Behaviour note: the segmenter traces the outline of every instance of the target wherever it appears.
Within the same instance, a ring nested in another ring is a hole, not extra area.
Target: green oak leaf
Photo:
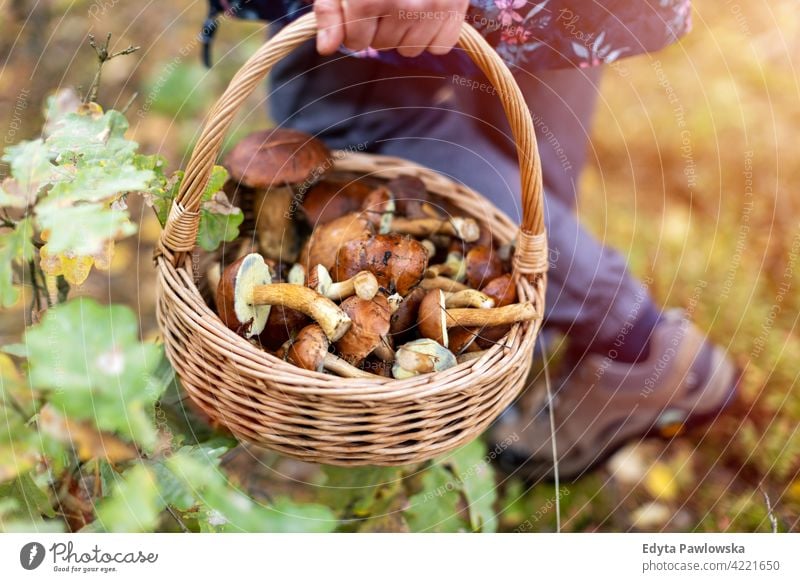
[[[298,504],[286,499],[278,499],[268,507],[258,503],[229,483],[219,467],[219,460],[206,452],[197,453],[186,447],[165,461],[165,465],[176,479],[182,483],[188,495],[193,496],[197,507],[193,513],[204,531],[231,532],[271,532],[278,533],[301,532],[326,533],[333,530],[337,524],[335,517],[327,507],[315,504]],[[182,506],[186,506],[189,499],[182,499]]]
[[[51,162],[51,156],[47,147],[41,139],[29,141],[24,141],[6,148],[2,160],[9,164],[13,178],[5,180],[0,190],[0,206],[7,206],[24,208],[34,203],[41,188],[58,174],[58,170]]]
[[[404,515],[412,532],[456,532],[465,530],[465,524],[459,516],[458,505],[460,498],[457,481],[451,473],[441,464],[435,464],[423,472],[422,481],[422,490],[418,493],[409,498],[409,503]]]
[[[152,470],[142,464],[137,464],[126,471],[112,486],[112,491],[110,495],[98,502],[96,510],[97,520],[82,531],[99,531],[123,533],[148,532],[154,529],[165,504],[158,490],[156,478]]]
[[[201,199],[200,220],[197,238],[198,245],[205,250],[212,251],[219,247],[222,242],[230,242],[239,237],[239,229],[244,217],[242,211],[231,204],[222,190],[229,173],[221,166],[215,166],[207,183]]]
[[[31,241],[33,230],[31,219],[27,218],[18,223],[15,227],[4,231],[0,230],[0,306],[8,307],[16,303],[19,298],[19,291],[13,285],[13,264],[24,266],[35,257],[35,249]]]
[[[58,161],[77,160],[92,161],[130,159],[138,147],[137,143],[125,138],[125,133],[129,127],[128,121],[122,113],[112,110],[99,114],[99,106],[90,112],[67,113],[55,124],[52,132],[45,142],[48,148],[58,154]]]
[[[153,172],[149,170],[138,169],[131,163],[118,164],[114,162],[93,162],[89,164],[82,162],[76,166],[70,180],[62,180],[55,183],[47,195],[46,202],[77,202],[81,201],[94,202],[117,199],[121,193],[143,190],[147,188],[155,176]]]
[[[76,205],[65,206],[55,203],[39,204],[37,211],[38,224],[41,229],[49,232],[47,242],[49,254],[72,253],[79,256],[92,255],[100,252],[107,240],[125,237],[136,232],[136,226],[131,222],[127,211],[109,207],[106,203],[84,203]]]
[[[494,472],[486,456],[486,448],[483,442],[479,440],[474,440],[469,444],[460,448],[442,460],[449,464],[460,484],[460,488],[466,500],[472,529],[487,532],[494,532],[497,528],[497,519],[494,507],[497,497]]]
[[[14,499],[18,508],[16,513],[18,518],[34,520],[43,516],[54,517],[53,505],[48,495],[34,480],[30,473],[23,473],[13,480],[5,483],[0,483],[0,499]]]
[[[151,376],[161,358],[161,349],[153,344],[139,342],[136,316],[129,308],[122,306],[104,306],[91,299],[79,298],[47,310],[40,323],[28,329],[24,337],[29,353],[29,375],[32,386],[48,392],[49,402],[59,411],[72,418],[91,421],[100,430],[112,431],[135,442],[145,450],[152,450],[158,436],[153,422],[154,404],[165,387]]]
[[[391,487],[402,478],[401,469],[397,467],[359,467],[349,468],[326,466],[322,469],[325,476],[324,487],[321,492],[321,498],[322,502],[348,515],[359,517],[369,516],[379,494],[382,489]]]
[[[154,178],[149,187],[142,192],[145,202],[153,208],[162,227],[165,225],[172,201],[177,194],[178,188],[183,177],[183,171],[176,171],[169,178],[163,173],[166,166],[166,159],[162,156],[156,154],[150,155],[137,154],[134,159],[134,163],[137,168],[153,172]]]

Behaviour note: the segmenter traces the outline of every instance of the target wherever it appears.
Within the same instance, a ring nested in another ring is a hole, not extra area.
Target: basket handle
[[[173,203],[160,240],[160,254],[165,254],[175,265],[180,262],[179,255],[193,250],[199,225],[201,196],[219,153],[225,135],[236,113],[244,101],[264,79],[272,67],[301,43],[315,36],[318,22],[312,12],[286,26],[262,46],[238,71],[223,94],[211,110],[190,159],[177,196]],[[529,277],[545,273],[547,269],[547,250],[543,216],[543,192],[540,161],[531,116],[521,92],[510,71],[495,51],[471,25],[463,23],[458,44],[484,73],[497,91],[510,125],[515,140],[520,168],[523,217],[518,235],[513,272]]]

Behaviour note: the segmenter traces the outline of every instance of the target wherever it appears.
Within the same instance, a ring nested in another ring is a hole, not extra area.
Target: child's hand
[[[470,0],[315,0],[314,9],[318,23],[317,49],[321,55],[329,55],[336,51],[341,44],[352,50],[362,50],[368,47],[379,49],[397,48],[401,56],[416,57],[426,50],[433,54],[447,54],[456,43]]]

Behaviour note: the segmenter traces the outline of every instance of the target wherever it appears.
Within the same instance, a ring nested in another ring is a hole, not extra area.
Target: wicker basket
[[[543,311],[547,252],[544,230],[540,166],[531,119],[520,91],[508,69],[481,36],[465,23],[458,42],[496,87],[515,136],[521,169],[523,221],[520,228],[477,193],[421,166],[397,158],[338,152],[335,168],[386,179],[408,174],[422,179],[430,191],[453,203],[493,231],[493,236],[503,244],[517,238],[513,269],[520,299],[534,302],[539,318],[529,323],[515,325],[503,340],[476,359],[438,373],[406,379],[347,379],[300,369],[265,352],[228,329],[205,303],[198,289],[192,253],[198,227],[200,198],[228,127],[242,102],[262,81],[272,66],[297,46],[316,34],[316,19],[310,14],[285,27],[244,64],[211,112],[187,167],[181,190],[172,207],[156,253],[158,276],[158,317],[168,356],[190,397],[213,418],[242,439],[306,461],[342,465],[400,465],[423,461],[451,450],[477,437],[519,393],[526,379]]]

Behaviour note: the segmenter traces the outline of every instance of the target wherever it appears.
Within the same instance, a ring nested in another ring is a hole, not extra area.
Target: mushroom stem
[[[421,287],[426,290],[440,289],[447,292],[456,292],[471,289],[466,285],[445,277],[437,276],[439,277],[423,278],[420,283]]]
[[[452,252],[448,254],[444,263],[429,266],[426,270],[424,274],[426,278],[433,278],[439,276],[446,276],[451,278],[456,281],[463,282],[466,276],[466,265],[463,256],[460,252]]]
[[[474,242],[480,237],[480,228],[475,220],[471,218],[455,217],[445,220],[430,218],[411,219],[399,217],[395,217],[391,222],[391,231],[396,233],[407,234],[417,237],[426,237],[436,234],[443,234],[456,237],[466,242]]]
[[[331,353],[327,353],[324,357],[323,364],[324,368],[342,377],[357,378],[363,378],[374,379],[381,376],[365,371],[350,364],[343,359]]]
[[[378,281],[372,273],[368,271],[361,271],[354,276],[341,282],[332,283],[325,294],[326,297],[335,301],[344,299],[355,294],[361,299],[370,300],[374,298],[379,289]]]
[[[422,245],[425,249],[428,254],[429,259],[435,256],[437,251],[435,244],[429,239],[425,239],[420,241]]]
[[[446,328],[459,326],[468,327],[490,327],[504,325],[533,320],[539,317],[532,302],[524,302],[496,308],[486,309],[458,308],[446,310]]]
[[[493,308],[495,304],[494,299],[479,291],[472,289],[468,289],[456,292],[445,292],[445,305],[447,309],[458,308],[475,308],[482,309]]]
[[[379,360],[386,362],[392,362],[395,358],[395,352],[391,345],[384,339],[372,352]]]
[[[253,305],[283,305],[307,315],[317,322],[323,330],[330,341],[337,341],[347,332],[351,323],[350,319],[333,301],[306,287],[285,283],[275,283],[267,285],[258,285],[253,288],[249,303]]]

